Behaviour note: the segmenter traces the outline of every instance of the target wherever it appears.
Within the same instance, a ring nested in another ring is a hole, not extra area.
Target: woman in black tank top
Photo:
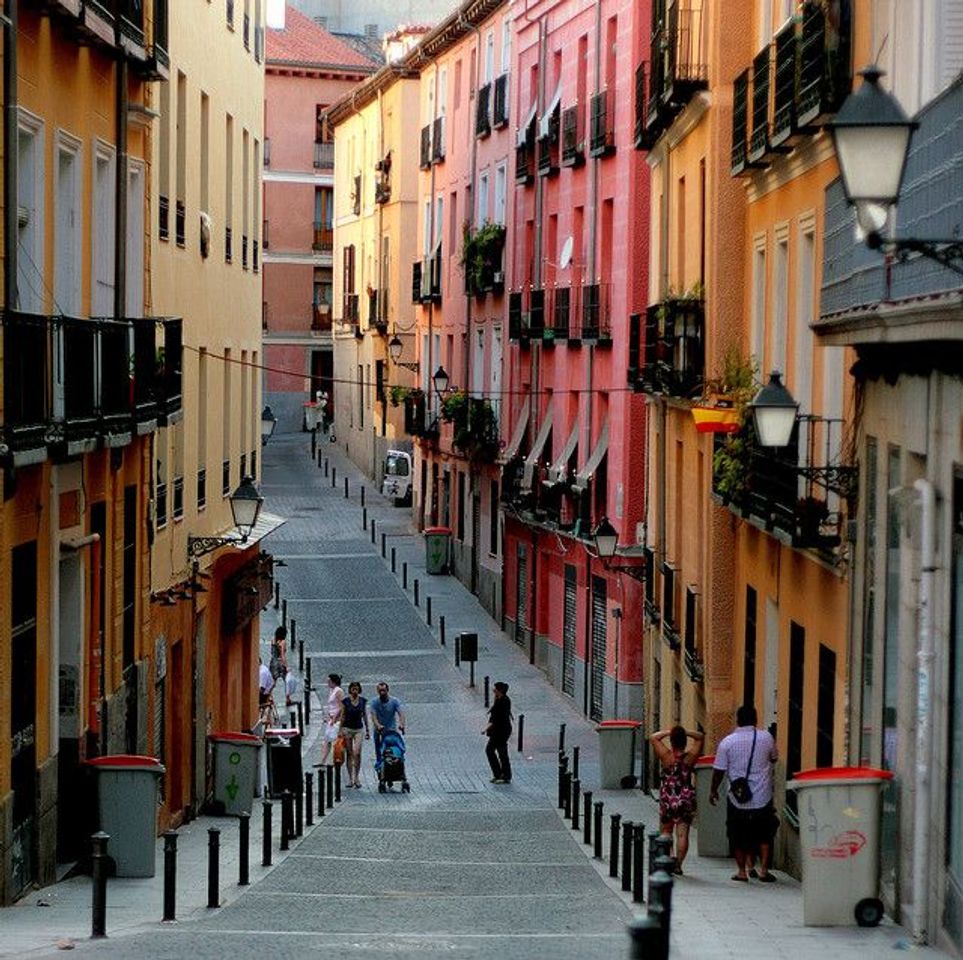
[[[359,776],[361,763],[362,741],[370,736],[365,698],[361,696],[362,686],[357,682],[350,682],[348,689],[348,696],[342,700],[342,710],[340,719],[341,735],[345,738],[347,750],[348,787],[361,788]]]

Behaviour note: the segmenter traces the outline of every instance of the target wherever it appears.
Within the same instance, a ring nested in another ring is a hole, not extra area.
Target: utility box
[[[478,661],[478,637],[477,633],[467,632],[463,632],[458,635],[459,649],[459,659],[463,662],[473,663]]]
[[[424,529],[424,536],[426,551],[426,573],[431,574],[448,574],[450,566],[450,545],[452,530],[446,527],[432,527]]]
[[[213,803],[216,811],[232,816],[252,812],[254,796],[258,778],[259,752],[262,745],[262,739],[252,734],[237,732],[219,732],[208,736],[212,746],[214,777]]]

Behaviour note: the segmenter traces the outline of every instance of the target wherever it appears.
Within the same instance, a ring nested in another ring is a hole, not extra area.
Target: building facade
[[[509,218],[513,226],[506,250],[507,340],[503,498],[504,534],[504,617],[517,642],[591,718],[643,715],[642,582],[647,463],[644,398],[625,387],[632,346],[630,330],[647,303],[649,263],[649,177],[643,153],[634,149],[633,101],[635,69],[648,38],[650,5],[610,0],[591,5],[547,0],[530,5],[515,21],[511,72],[515,143]],[[619,554],[608,563],[597,556],[592,534],[605,517],[618,533]]]
[[[433,25],[449,14],[453,6],[451,0],[370,0],[357,0],[353,3],[346,0],[292,0],[293,6],[326,29],[338,33],[359,35],[378,38],[402,25],[423,24]]]
[[[149,501],[153,442],[159,426],[180,416],[180,320],[153,315],[145,225],[149,215],[151,81],[167,81],[167,3],[155,0],[115,15],[99,4],[12,4],[2,52],[14,82],[5,84],[4,262],[2,484],[0,515],[0,670],[4,690],[0,720],[0,903],[10,903],[33,884],[53,883],[59,864],[79,860],[91,820],[83,761],[107,753],[151,751]]]
[[[333,136],[324,118],[327,108],[376,69],[376,65],[294,9],[287,8],[284,29],[267,29],[262,245],[263,283],[264,400],[272,409],[282,430],[301,430],[305,403],[322,391],[333,397],[333,344],[332,340],[335,152]]]

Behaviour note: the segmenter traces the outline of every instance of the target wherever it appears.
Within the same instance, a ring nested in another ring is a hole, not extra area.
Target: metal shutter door
[[[574,566],[565,565],[564,599],[562,687],[563,692],[571,696],[575,694],[575,657],[577,606],[577,572]]]
[[[590,717],[593,721],[600,721],[603,717],[603,688],[606,669],[607,613],[606,592],[606,582],[603,578],[593,577],[592,586],[592,634],[591,643],[592,653],[591,676]]]

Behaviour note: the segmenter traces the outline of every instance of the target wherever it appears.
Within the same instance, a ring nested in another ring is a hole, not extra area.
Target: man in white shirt
[[[748,883],[747,867],[753,857],[758,856],[759,865],[758,878],[760,882],[771,883],[776,879],[769,871],[772,841],[778,822],[773,807],[773,765],[777,758],[776,744],[768,731],[757,729],[757,714],[754,706],[744,705],[738,709],[736,717],[737,728],[720,742],[716,753],[709,801],[714,805],[718,802],[718,789],[724,776],[728,776],[729,786],[728,794],[727,833],[739,869],[731,880]],[[743,779],[749,788],[743,793],[739,788]]]
[[[261,661],[259,671],[259,706],[263,708],[266,704],[270,703],[275,681],[268,666]]]

